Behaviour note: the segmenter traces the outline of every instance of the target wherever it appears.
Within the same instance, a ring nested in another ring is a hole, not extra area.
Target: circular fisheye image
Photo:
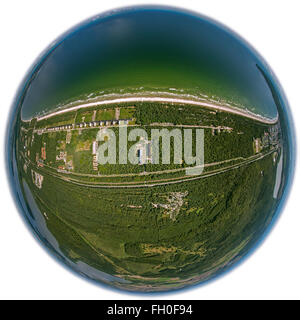
[[[15,201],[36,237],[58,260],[86,278],[124,290],[140,292],[169,291],[205,282],[223,273],[237,263],[258,245],[282,209],[292,178],[294,158],[294,136],[289,108],[279,83],[266,63],[253,48],[227,28],[203,16],[179,9],[165,7],[147,6],[121,9],[99,15],[77,26],[60,37],[38,58],[21,85],[12,108],[8,125],[6,147],[8,177]]]

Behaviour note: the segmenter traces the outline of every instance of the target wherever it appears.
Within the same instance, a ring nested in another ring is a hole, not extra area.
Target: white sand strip
[[[218,105],[207,102],[198,101],[179,98],[157,97],[126,97],[122,98],[118,98],[114,99],[91,102],[86,103],[75,106],[68,108],[56,111],[46,115],[38,117],[38,121],[52,117],[56,115],[62,114],[68,112],[77,110],[83,108],[91,107],[95,106],[111,104],[115,104],[127,102],[159,102],[184,104],[193,105],[197,105],[203,107],[209,108],[218,111],[222,111],[240,115],[263,123],[270,124],[274,124],[278,121],[278,117],[272,119],[268,118],[258,115],[246,110],[226,106]]]

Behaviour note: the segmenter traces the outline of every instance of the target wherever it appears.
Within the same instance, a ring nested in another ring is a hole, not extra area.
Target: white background
[[[115,291],[92,284],[68,271],[49,256],[33,237],[23,222],[13,203],[8,187],[4,164],[4,157],[2,155],[0,169],[0,298],[7,299],[184,299],[300,299],[300,259],[299,255],[300,235],[299,174],[296,172],[293,188],[283,213],[269,236],[254,254],[231,272],[206,285],[183,291],[161,295],[141,295]],[[52,0],[45,1],[23,0],[0,1],[0,33],[1,37],[0,60],[0,72],[1,114],[0,118],[1,142],[0,150],[4,153],[4,138],[8,112],[17,87],[33,61],[46,46],[63,32],[84,19],[108,9],[127,5],[149,3],[144,1],[94,1],[90,0],[82,1]],[[297,132],[300,116],[299,102],[300,90],[299,80],[300,68],[299,32],[300,28],[299,9],[299,1],[293,0],[278,1],[260,0],[251,0],[167,1],[151,1],[152,4],[166,4],[194,10],[218,20],[237,32],[251,43],[266,59],[279,79],[289,100],[294,117],[295,127]]]

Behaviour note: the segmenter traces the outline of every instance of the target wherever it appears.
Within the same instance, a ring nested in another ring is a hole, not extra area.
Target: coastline
[[[37,117],[38,121],[42,120],[61,114],[68,112],[77,110],[83,108],[85,108],[102,105],[112,104],[128,102],[151,102],[172,103],[194,105],[200,106],[206,108],[213,109],[211,110],[226,112],[235,114],[249,118],[253,120],[268,124],[275,124],[278,120],[278,115],[276,118],[272,119],[261,116],[250,111],[234,107],[230,107],[213,103],[188,99],[179,97],[167,97],[135,96],[126,97],[109,99],[105,100],[99,100],[85,103],[74,106],[67,108],[61,109],[45,115]]]

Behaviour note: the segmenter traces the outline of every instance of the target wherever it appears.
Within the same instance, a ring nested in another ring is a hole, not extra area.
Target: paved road
[[[97,188],[133,188],[150,187],[164,185],[174,184],[189,181],[201,179],[216,175],[248,165],[253,162],[258,161],[278,150],[277,149],[273,149],[268,152],[263,154],[259,154],[251,157],[237,164],[214,170],[202,174],[198,176],[186,176],[185,178],[181,177],[165,179],[147,181],[139,183],[135,182],[119,182],[115,183],[101,182],[94,182],[96,183],[89,182],[85,182],[72,178],[65,176],[55,172],[45,172],[46,170],[40,168],[30,161],[31,165],[35,167],[35,170],[39,171],[42,174],[47,174],[68,182],[78,185],[83,186]]]

